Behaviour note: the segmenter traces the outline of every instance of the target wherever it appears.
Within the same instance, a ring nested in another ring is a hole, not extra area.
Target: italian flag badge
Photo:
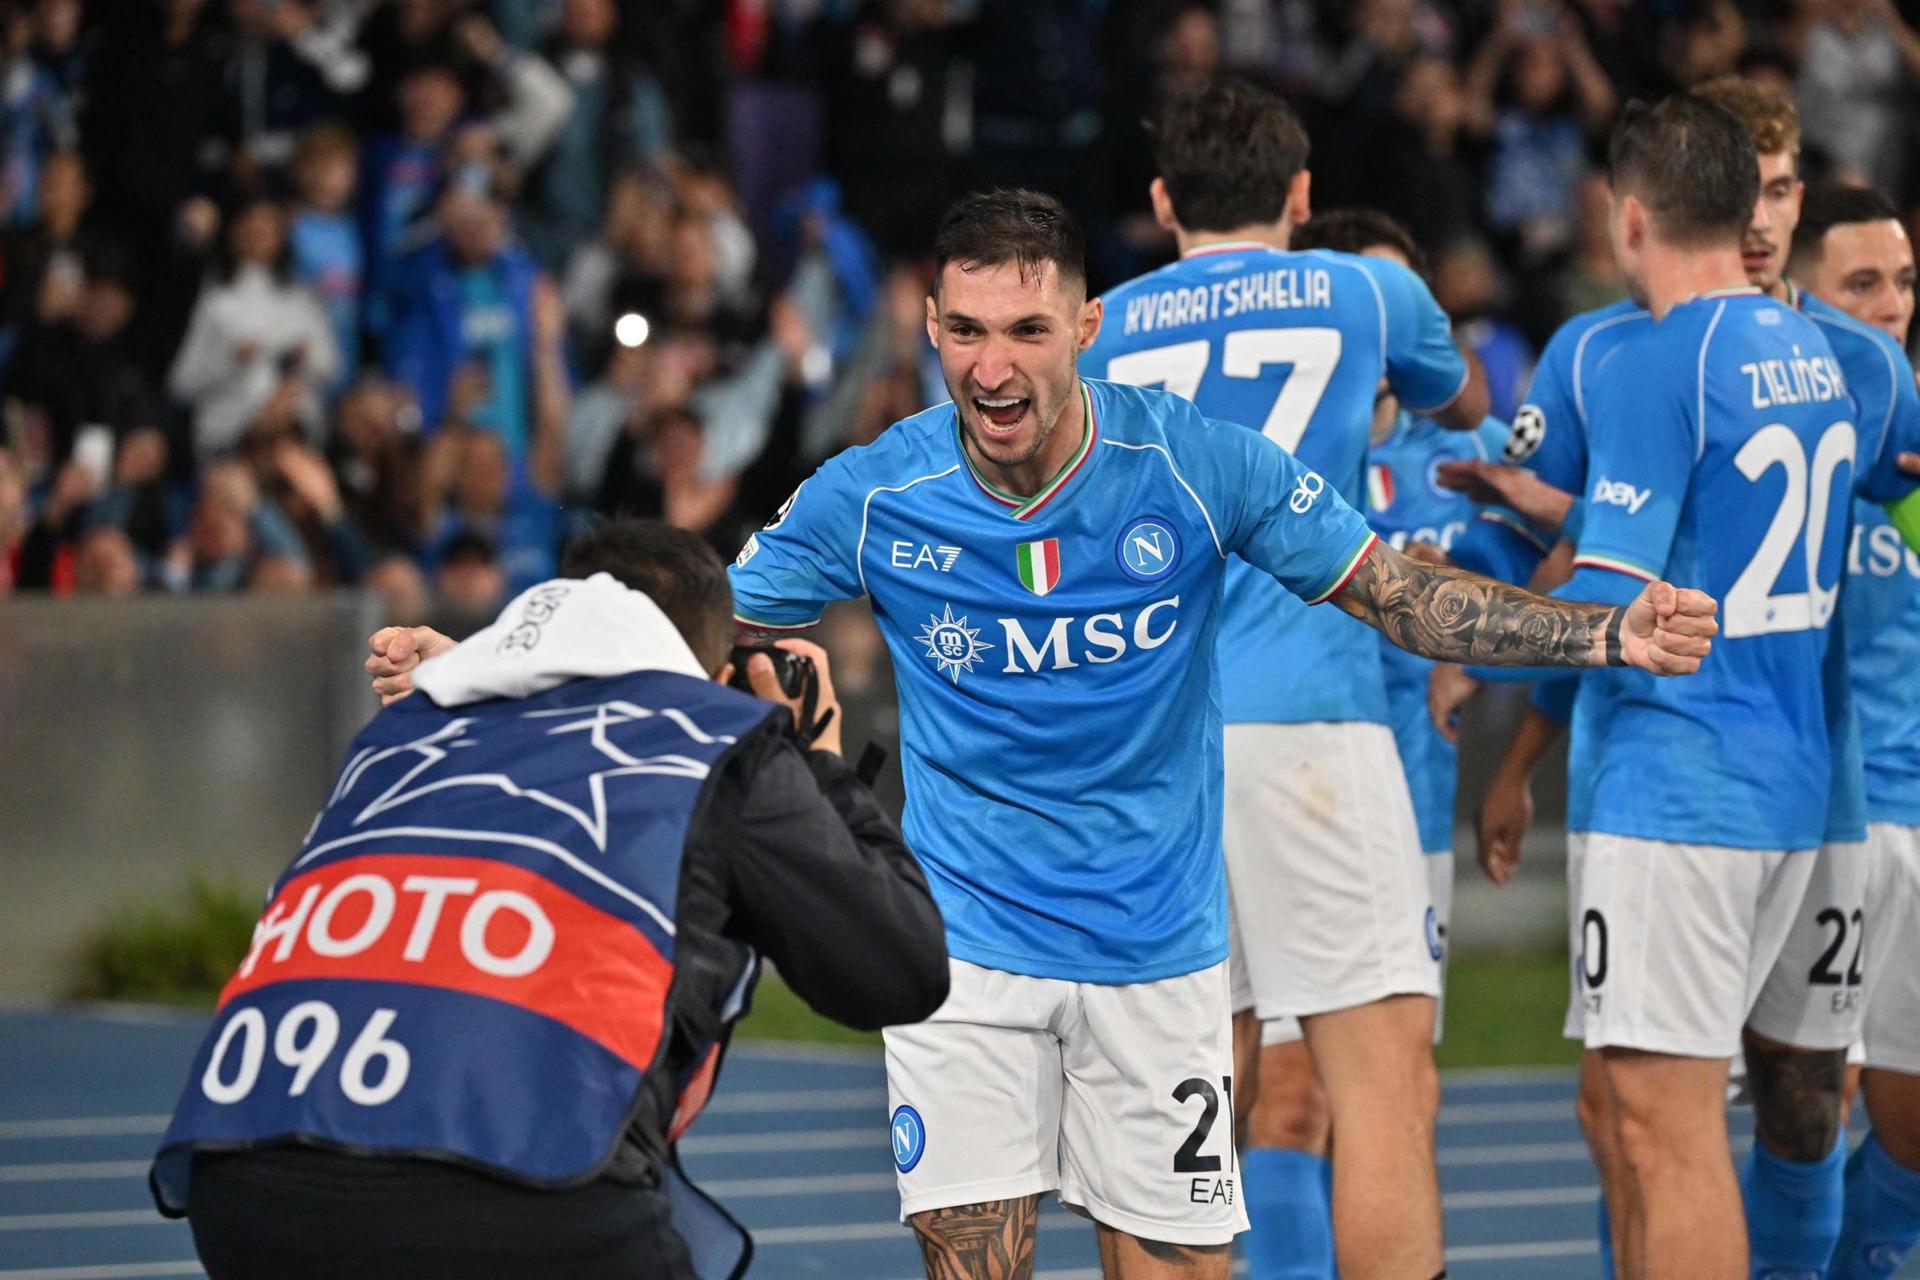
[[[1391,505],[1394,495],[1394,484],[1392,472],[1388,466],[1375,464],[1368,467],[1368,506],[1375,510],[1383,510]]]
[[[1018,544],[1016,551],[1017,571],[1022,584],[1030,591],[1039,596],[1048,595],[1059,582],[1061,574],[1059,543],[1057,537],[1043,540]]]

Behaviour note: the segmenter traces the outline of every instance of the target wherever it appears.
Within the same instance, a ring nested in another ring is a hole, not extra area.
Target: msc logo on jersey
[[[1545,416],[1539,408],[1532,404],[1525,404],[1518,410],[1510,427],[1510,434],[1503,450],[1503,458],[1510,463],[1520,463],[1533,455],[1543,442],[1547,427]]]
[[[1139,582],[1150,582],[1166,576],[1179,563],[1181,547],[1178,536],[1168,524],[1156,518],[1135,519],[1123,532],[1116,547],[1118,562],[1128,576]]]
[[[911,1106],[902,1104],[893,1112],[890,1122],[890,1139],[897,1170],[903,1174],[911,1171],[918,1163],[924,1153],[926,1142],[924,1125],[918,1111]]]
[[[950,677],[956,685],[963,670],[970,673],[986,651],[996,646],[979,638],[979,629],[970,627],[965,614],[956,620],[948,604],[941,615],[930,617],[917,638],[926,646],[927,656],[934,661],[939,672]]]
[[[1010,675],[1035,674],[1045,670],[1057,671],[1075,668],[1083,663],[1102,665],[1117,661],[1131,650],[1153,650],[1167,643],[1178,626],[1179,595],[1145,605],[1130,621],[1120,612],[1097,613],[1085,618],[1059,617],[1052,619],[1043,638],[1037,643],[1017,618],[1000,617],[1006,644],[1006,662],[1001,672]],[[1076,658],[1075,632],[1079,641]]]

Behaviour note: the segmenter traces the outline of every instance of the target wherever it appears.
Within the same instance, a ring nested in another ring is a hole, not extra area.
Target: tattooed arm
[[[1332,600],[1341,609],[1374,627],[1402,649],[1437,660],[1485,665],[1574,667],[1633,666],[1662,675],[1691,674],[1709,651],[1717,603],[1703,593],[1653,582],[1628,606],[1597,605],[1548,598],[1455,568],[1418,562],[1378,541],[1348,583]]]

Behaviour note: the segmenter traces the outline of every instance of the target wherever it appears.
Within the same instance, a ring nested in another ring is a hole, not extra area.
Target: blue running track
[[[201,1275],[186,1226],[159,1218],[146,1192],[145,1170],[204,1024],[204,1017],[127,1007],[82,1010],[0,1009],[0,1280],[82,1280]],[[897,1222],[881,1063],[869,1052],[745,1043],[731,1055],[719,1097],[684,1145],[692,1174],[752,1229],[759,1245],[752,1276],[917,1280],[918,1251]],[[1573,1117],[1574,1080],[1566,1071],[1449,1073],[1439,1143],[1453,1280],[1589,1280],[1598,1273],[1592,1235],[1596,1188]],[[1098,1280],[1092,1227],[1049,1202],[1041,1220],[1038,1275],[1046,1280]],[[1751,1125],[1746,1112],[1733,1118],[1743,1148]]]

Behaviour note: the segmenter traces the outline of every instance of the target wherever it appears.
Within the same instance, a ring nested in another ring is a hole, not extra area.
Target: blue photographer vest
[[[185,1211],[192,1152],[301,1141],[358,1152],[454,1159],[531,1186],[560,1188],[594,1179],[612,1159],[650,1073],[664,1069],[682,860],[709,776],[734,744],[778,713],[767,703],[689,675],[647,671],[567,683],[532,698],[488,700],[446,710],[417,695],[383,710],[360,735],[298,856],[272,889],[247,957],[224,990],[154,1165],[152,1184],[163,1211]],[[744,1234],[681,1177],[669,1158],[665,1189],[704,1276],[736,1275],[749,1253]],[[706,1102],[730,1020],[741,1010],[753,965],[714,1024],[724,1029],[674,1085],[679,1102],[667,1137],[676,1139]]]

